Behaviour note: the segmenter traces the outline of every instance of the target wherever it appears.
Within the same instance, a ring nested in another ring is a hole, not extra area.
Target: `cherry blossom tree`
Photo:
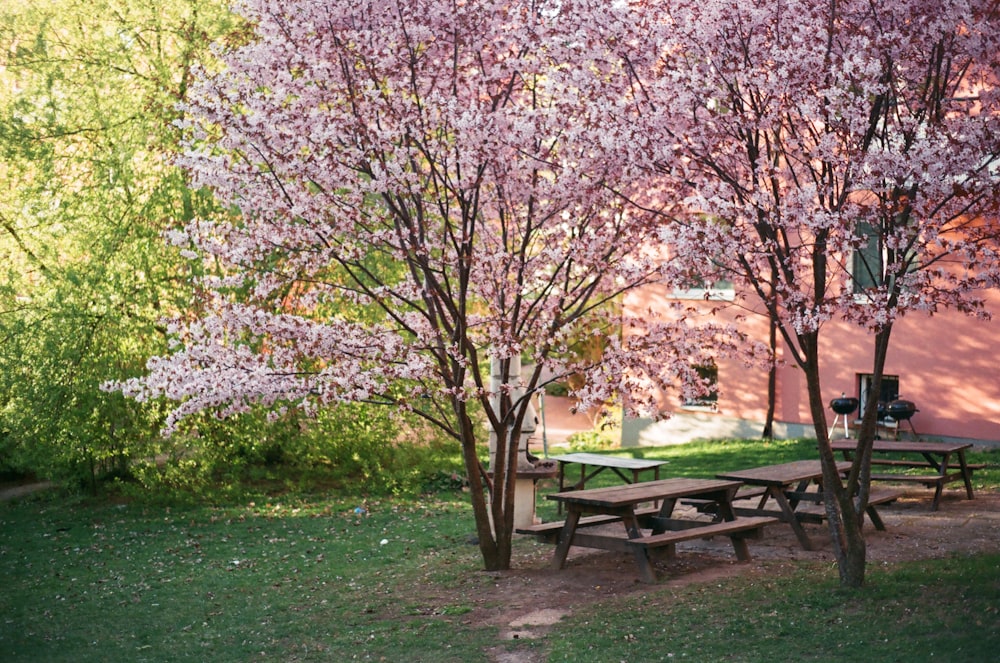
[[[867,401],[855,462],[846,480],[837,473],[829,440],[820,380],[820,336],[825,322],[845,318],[871,334],[873,379],[880,382],[894,322],[906,314],[932,314],[944,306],[985,317],[982,294],[1000,282],[1000,176],[1000,97],[996,86],[1000,72],[1000,22],[996,0],[905,0],[883,4],[859,0],[755,0],[746,2],[674,0],[660,3],[637,3],[634,11],[660,16],[649,42],[660,54],[660,62],[641,79],[649,111],[636,117],[649,122],[646,132],[661,137],[661,151],[651,157],[665,177],[686,187],[687,219],[674,225],[671,240],[684,255],[702,255],[704,262],[736,282],[746,295],[743,303],[773,318],[791,359],[804,371],[823,466],[826,509],[843,585],[857,586],[863,583],[866,555],[861,526],[869,492],[871,448],[875,433],[877,399]],[[648,47],[634,52],[649,67]]]
[[[248,42],[223,54],[223,70],[203,73],[184,109],[191,141],[184,163],[196,185],[210,188],[235,211],[231,222],[199,221],[172,235],[172,241],[213,268],[201,284],[208,313],[173,322],[174,352],[150,361],[147,375],[118,386],[137,399],[164,397],[178,401],[169,425],[206,409],[224,416],[253,406],[313,408],[340,401],[377,402],[418,414],[461,443],[481,551],[488,570],[510,566],[515,478],[522,430],[530,397],[548,381],[580,374],[586,381],[575,393],[583,409],[626,395],[635,409],[651,403],[651,391],[680,378],[698,390],[696,366],[707,331],[691,330],[682,322],[643,319],[643,332],[621,342],[620,320],[607,317],[608,304],[628,290],[671,277],[672,262],[661,260],[656,246],[668,202],[631,161],[632,149],[649,141],[622,120],[637,109],[626,61],[613,56],[603,33],[629,14],[604,2],[535,2],[427,0],[328,1],[246,0],[237,7],[255,29]],[[601,357],[575,360],[567,350],[573,340],[601,338]],[[496,438],[496,463],[484,468],[479,442],[488,429]],[[490,362],[499,366],[499,386],[490,388]],[[528,368],[516,378],[521,357]],[[645,211],[626,202],[642,199]]]

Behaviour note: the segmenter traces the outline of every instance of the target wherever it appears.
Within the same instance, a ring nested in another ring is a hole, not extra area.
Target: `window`
[[[732,281],[722,279],[711,282],[700,279],[692,279],[691,282],[675,289],[672,295],[678,299],[691,299],[704,300],[731,301],[736,297]]]
[[[884,279],[884,255],[881,237],[869,223],[859,223],[858,228],[861,234],[866,240],[866,244],[862,248],[855,250],[852,256],[852,270],[853,292],[859,294],[867,290],[881,285]]]
[[[685,399],[682,404],[682,408],[690,410],[704,410],[715,411],[717,407],[718,395],[717,389],[718,381],[718,367],[714,364],[705,364],[694,367],[700,380],[710,390],[700,396],[695,398]]]
[[[858,234],[865,240],[866,244],[852,253],[851,273],[854,295],[860,295],[870,289],[883,285],[886,281],[886,270],[896,258],[896,252],[887,247],[883,234],[873,225],[860,221],[857,226]],[[906,268],[907,272],[916,270],[918,265],[912,252],[905,255],[907,263]]]
[[[859,406],[858,417],[862,416],[868,399],[873,397],[877,398],[878,402],[884,406],[899,398],[899,377],[891,375],[883,375],[880,387],[875,389],[873,375],[869,374],[858,374],[859,388]],[[885,417],[879,416],[880,420]]]

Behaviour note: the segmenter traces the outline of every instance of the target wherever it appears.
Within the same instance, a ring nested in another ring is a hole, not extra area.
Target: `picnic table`
[[[824,509],[807,508],[811,505],[818,506],[823,505],[822,478],[822,466],[820,460],[802,460],[717,474],[717,478],[741,482],[752,489],[737,494],[739,501],[756,500],[755,506],[735,506],[734,510],[738,515],[771,516],[789,524],[803,549],[812,550],[813,544],[802,524],[806,522],[821,522],[826,516]],[[893,501],[901,496],[900,492],[883,490],[870,492],[866,514],[878,530],[884,530],[885,526],[875,506]],[[837,462],[837,471],[843,473],[850,469],[851,463],[847,461]],[[704,509],[706,505],[697,505]]]
[[[564,492],[568,490],[579,490],[585,488],[586,482],[608,469],[628,484],[639,482],[641,472],[652,469],[654,481],[660,479],[660,466],[668,461],[617,457],[607,455],[581,452],[554,456],[548,459],[558,461],[558,476],[559,492]],[[580,464],[580,476],[579,480],[567,486],[565,475],[565,469],[568,464]],[[562,513],[563,505],[561,501],[557,512]],[[591,472],[587,473],[588,466],[593,468]],[[631,476],[627,475],[623,470],[629,471]]]
[[[872,480],[892,482],[912,482],[935,488],[932,510],[938,510],[944,485],[954,481],[963,481],[968,499],[974,499],[971,477],[973,469],[981,469],[983,465],[966,463],[965,451],[972,447],[972,443],[948,443],[884,440],[876,439],[873,445],[872,467],[917,468],[929,471],[918,475],[895,473],[871,473]],[[857,440],[843,439],[830,442],[832,450],[841,451],[846,459],[850,459],[856,451]],[[959,461],[956,467],[955,458]]]
[[[551,565],[558,570],[564,568],[570,547],[577,546],[633,553],[642,581],[651,583],[656,581],[650,550],[663,548],[668,556],[675,554],[676,543],[716,535],[725,535],[731,539],[737,558],[742,561],[750,560],[746,539],[758,536],[762,527],[777,520],[767,517],[737,517],[732,508],[732,498],[740,486],[738,482],[713,479],[672,478],[604,488],[573,490],[551,494],[546,497],[561,503],[568,513],[565,520],[517,529],[517,533],[533,535],[556,544]],[[721,520],[713,521],[674,517],[674,508],[680,498],[700,498],[715,504]],[[622,523],[623,531],[617,535],[594,530],[595,526]],[[649,503],[660,503],[658,507],[638,507]]]

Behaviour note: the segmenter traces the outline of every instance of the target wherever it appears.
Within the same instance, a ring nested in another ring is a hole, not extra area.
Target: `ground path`
[[[462,619],[470,623],[497,627],[503,640],[543,638],[553,625],[574,612],[613,597],[651,591],[649,585],[638,582],[636,565],[628,554],[571,548],[565,570],[550,570],[551,545],[519,546],[511,571],[489,573],[498,591],[490,594],[490,600],[476,598],[473,611]],[[868,564],[890,563],[943,557],[955,553],[1000,552],[1000,493],[979,491],[974,500],[966,500],[964,490],[946,490],[939,511],[930,511],[931,491],[914,488],[895,504],[880,508],[887,531],[868,530]],[[778,524],[766,529],[763,538],[750,541],[752,562],[737,563],[727,537],[679,543],[677,557],[657,564],[661,586],[680,586],[743,574],[774,575],[783,563],[795,560],[835,561],[825,526],[806,526],[818,549],[803,551],[789,527]],[[543,654],[533,647],[511,652],[507,647],[497,647],[493,653],[495,663],[536,663]],[[50,483],[31,483],[0,488],[0,500],[12,499],[51,487]],[[441,589],[429,584],[425,589],[437,595],[426,600],[451,604],[468,600],[438,595]]]
[[[499,593],[505,597],[501,606],[480,604],[469,617],[470,622],[497,626],[504,640],[543,638],[553,625],[574,611],[612,597],[650,591],[650,586],[638,582],[636,566],[628,554],[571,548],[566,570],[554,571],[547,567],[552,548],[538,543],[514,561],[514,570],[492,574]],[[979,492],[974,500],[966,500],[964,490],[946,491],[939,511],[930,511],[932,491],[915,489],[897,503],[879,509],[887,529],[879,532],[868,526],[868,564],[938,558],[961,552],[1000,552],[1000,493]],[[777,525],[767,528],[762,539],[749,541],[753,560],[748,563],[736,563],[729,540],[724,537],[679,544],[676,559],[657,563],[661,586],[682,586],[741,574],[758,573],[773,576],[783,563],[795,560],[835,561],[825,525],[806,526],[818,550],[804,551],[788,526]],[[511,653],[503,646],[493,652],[496,663],[531,663],[542,660],[533,648]]]

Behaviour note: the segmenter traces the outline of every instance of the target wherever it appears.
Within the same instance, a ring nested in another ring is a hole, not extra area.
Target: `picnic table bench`
[[[758,536],[764,526],[778,521],[769,517],[737,517],[732,508],[732,498],[740,486],[738,482],[713,479],[674,478],[604,488],[572,490],[546,496],[563,504],[568,512],[565,521],[518,528],[517,533],[533,535],[556,544],[551,566],[558,569],[564,568],[570,547],[579,546],[633,553],[642,581],[651,583],[656,581],[650,550],[662,549],[668,557],[676,553],[676,543],[718,535],[729,536],[739,561],[750,560],[746,539]],[[674,508],[680,498],[701,498],[716,504],[720,517],[714,521],[674,517]],[[595,526],[621,522],[625,531],[617,535],[594,530]],[[638,507],[651,502],[661,504],[657,507]]]
[[[934,472],[919,474],[909,474],[893,472],[871,472],[872,481],[911,483],[916,483],[935,488],[931,510],[938,510],[944,485],[956,481],[963,481],[968,499],[975,499],[971,480],[973,470],[983,468],[984,464],[968,464],[965,457],[965,451],[972,447],[972,443],[947,443],[874,440],[872,465],[905,469],[930,469]],[[857,450],[857,441],[852,439],[842,439],[831,442],[832,449],[840,452],[849,460]],[[953,461],[953,456],[958,458],[957,467]],[[898,456],[895,458],[887,458],[882,455]]]
[[[660,480],[660,467],[668,461],[630,458],[591,453],[580,452],[554,456],[548,459],[558,461],[558,492],[583,489],[589,481],[597,475],[608,470],[615,474],[627,484],[639,482],[641,473],[648,470],[652,470],[654,480]],[[566,467],[570,464],[580,464],[580,478],[571,484],[567,484],[566,473]],[[558,512],[562,512],[563,506],[560,501]],[[593,468],[588,474],[587,467]]]
[[[752,516],[772,516],[789,524],[804,550],[813,550],[813,544],[802,523],[821,523],[826,517],[825,510],[817,508],[809,509],[809,505],[821,506],[824,500],[822,489],[822,466],[820,460],[802,460],[785,463],[717,474],[717,478],[739,481],[750,487],[741,494],[744,500],[759,498],[755,506],[734,506],[734,512],[739,515]],[[893,502],[902,495],[899,491],[882,490],[871,492],[865,512],[877,530],[885,530],[884,524],[877,510],[877,506]],[[851,463],[847,461],[837,463],[837,471],[844,472],[850,469]],[[711,505],[695,505],[702,509],[709,510]],[[777,505],[777,509],[769,506],[771,500]]]

